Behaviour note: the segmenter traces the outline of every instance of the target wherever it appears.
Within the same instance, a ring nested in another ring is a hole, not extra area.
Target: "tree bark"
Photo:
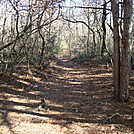
[[[113,16],[113,23],[114,41],[114,65],[113,74],[114,82],[113,80],[114,86],[114,96],[115,100],[122,102],[125,102],[129,100],[129,92],[128,88],[129,84],[129,79],[130,61],[130,53],[129,46],[130,48],[129,39],[129,30],[132,13],[132,10],[133,0],[125,0],[123,1],[124,13],[123,24],[123,28],[122,47],[121,45],[122,55],[120,59],[120,43],[119,28],[119,22],[118,24],[119,16],[119,0],[111,0],[111,5]],[[120,61],[121,59],[121,67],[120,65]]]
[[[103,36],[102,45],[101,52],[101,56],[104,56],[104,54],[106,51],[106,28],[105,24],[106,20],[106,0],[104,0],[104,5],[103,3],[104,7],[103,5],[103,11],[102,22]]]
[[[129,100],[129,93],[128,89],[129,83],[129,79],[130,63],[130,51],[129,36],[129,30],[132,13],[132,10],[133,0],[124,0],[124,12],[123,31],[122,46],[122,57],[121,62],[122,60],[121,71],[121,101],[123,101],[124,102]]]
[[[114,96],[115,100],[120,101],[120,42],[119,29],[119,25],[118,21],[119,17],[119,1],[117,0],[111,0],[111,5],[113,17],[113,26],[114,38],[113,42],[114,40],[114,50],[113,65],[114,63],[113,70],[113,78],[114,92]]]

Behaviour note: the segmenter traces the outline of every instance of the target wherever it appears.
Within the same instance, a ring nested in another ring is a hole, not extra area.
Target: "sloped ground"
[[[15,73],[11,76],[1,74],[0,81],[0,134],[64,134],[128,134],[134,134],[134,125],[131,120],[134,104],[134,75],[131,79],[130,92],[131,98],[130,102],[124,104],[115,102],[112,98],[113,93],[112,82],[112,71],[109,69],[105,69],[103,65],[95,63],[78,64],[75,62],[62,58],[63,59],[59,58],[57,63],[53,63],[49,69],[35,67],[31,68],[27,71],[27,66],[22,65],[17,68]],[[43,97],[46,101],[46,106],[40,109],[39,111],[35,109],[38,105]]]

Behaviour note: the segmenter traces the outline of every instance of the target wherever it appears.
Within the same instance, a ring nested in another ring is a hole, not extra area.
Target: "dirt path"
[[[126,105],[119,104],[115,103],[112,99],[112,75],[111,70],[107,70],[102,66],[98,64],[89,64],[85,66],[76,63],[65,59],[58,59],[57,64],[52,64],[49,70],[36,68],[31,68],[28,74],[24,74],[26,67],[19,68],[19,70],[14,73],[12,77],[2,75],[0,81],[1,84],[0,89],[0,95],[1,99],[0,108],[0,125],[0,134],[62,134],[100,134],[104,133],[115,134],[119,133],[122,134],[132,134],[134,130],[133,125],[130,121],[131,117],[131,107],[126,109]],[[41,98],[45,98],[46,102],[46,106],[38,111],[34,109],[39,103]]]

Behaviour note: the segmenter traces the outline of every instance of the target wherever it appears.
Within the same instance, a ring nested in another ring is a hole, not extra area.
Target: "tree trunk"
[[[129,93],[128,89],[129,83],[129,79],[130,63],[130,52],[129,37],[129,29],[131,18],[132,12],[132,8],[133,0],[124,0],[124,17],[123,21],[124,19],[123,26],[123,31],[122,46],[122,57],[121,62],[122,60],[121,71],[121,101],[123,101],[124,102],[129,100]]]
[[[114,63],[113,70],[113,78],[114,92],[114,96],[115,100],[120,101],[120,42],[119,29],[119,25],[118,21],[119,17],[119,1],[117,0],[111,0],[111,5],[113,17],[113,26],[114,38],[113,42],[114,40],[114,55],[113,60],[114,58],[113,65]]]
[[[104,54],[106,51],[106,28],[105,24],[106,20],[106,0],[104,0],[103,12],[102,21],[103,35],[102,45],[101,52],[101,56],[104,56]]]
[[[118,22],[119,18],[119,0],[111,0],[111,5],[113,16],[113,23],[114,41],[114,67],[113,71],[114,85],[114,98],[118,101],[125,102],[129,100],[129,92],[128,88],[129,84],[129,79],[130,61],[130,53],[129,46],[130,48],[129,41],[129,30],[132,13],[132,10],[133,0],[124,0],[123,3],[124,10],[123,27],[123,31],[122,44],[121,51],[122,49],[121,63],[122,63],[120,67],[120,43],[119,30],[119,26]]]

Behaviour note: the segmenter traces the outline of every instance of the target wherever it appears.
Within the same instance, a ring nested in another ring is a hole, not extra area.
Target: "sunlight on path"
[[[118,119],[110,120],[110,123],[107,119],[111,114],[115,114],[114,104],[111,100],[112,92],[112,73],[101,66],[97,66],[92,64],[85,66],[66,59],[59,58],[57,62],[52,64],[48,72],[49,76],[45,76],[45,70],[34,69],[36,68],[31,69],[31,74],[26,77],[20,73],[15,73],[14,78],[11,82],[7,82],[7,86],[3,82],[3,86],[0,87],[3,91],[3,95],[1,95],[2,104],[0,108],[1,112],[0,116],[1,118],[1,122],[0,133],[5,134],[3,133],[9,134],[13,133],[18,134],[57,134],[90,134],[94,133],[98,134],[107,133],[117,133],[128,134],[126,133],[132,134],[132,128],[120,123],[122,123],[123,119],[119,117]],[[46,106],[38,111],[33,110],[40,103],[40,99],[45,97],[46,101]],[[117,107],[116,110],[120,110]]]

